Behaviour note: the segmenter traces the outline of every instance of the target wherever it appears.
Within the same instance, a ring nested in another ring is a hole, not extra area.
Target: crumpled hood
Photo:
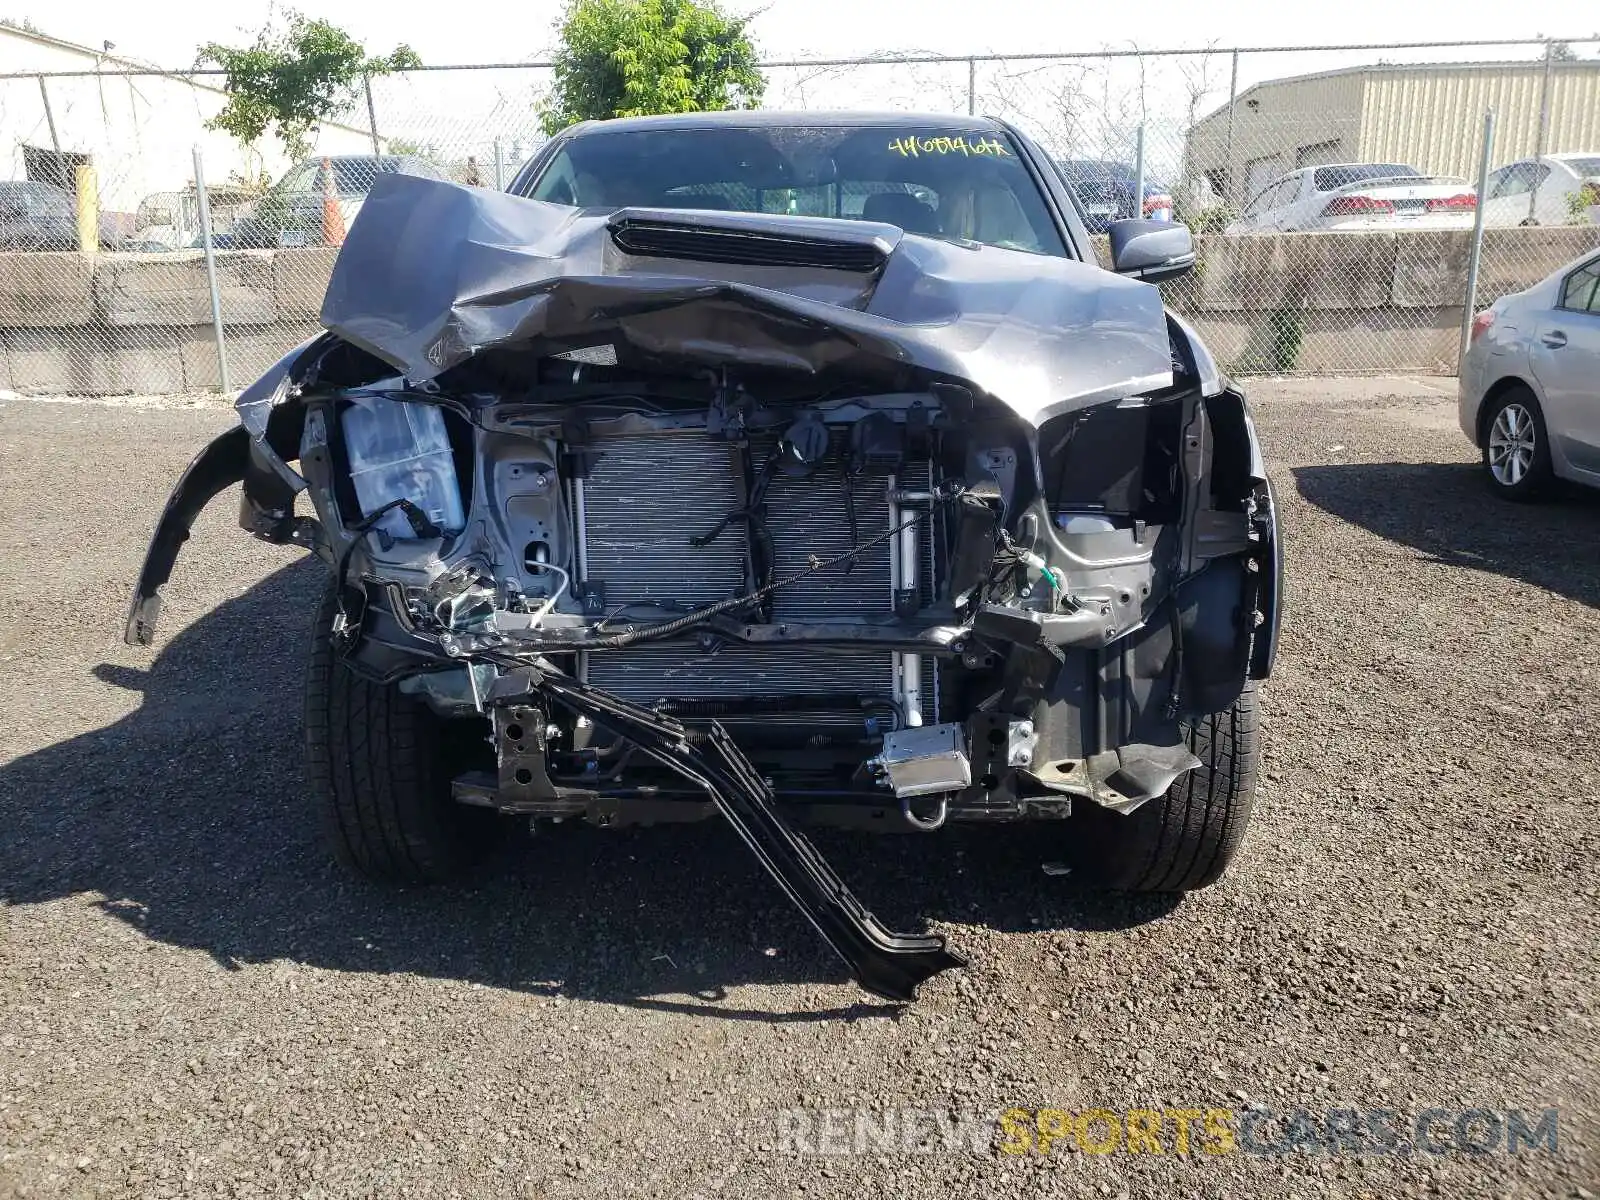
[[[904,385],[907,367],[969,383],[1036,425],[1062,412],[1171,385],[1171,356],[1165,314],[1157,289],[1070,259],[903,234],[897,227],[858,221],[679,210],[580,210],[471,187],[401,175],[383,175],[369,194],[336,262],[320,316],[328,330],[386,361],[414,381],[425,381],[487,348],[517,344],[552,353],[610,341],[656,359],[715,366],[733,362]],[[623,223],[687,228],[690,249],[722,238],[749,247],[801,238],[845,247],[847,268],[740,261],[737,248],[712,261],[626,253],[613,233]],[[863,253],[878,264],[859,269]]]

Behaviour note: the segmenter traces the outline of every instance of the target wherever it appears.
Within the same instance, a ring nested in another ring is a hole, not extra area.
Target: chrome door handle
[[[1567,336],[1563,331],[1555,330],[1540,335],[1541,342],[1546,346],[1553,349],[1564,347],[1568,342]]]

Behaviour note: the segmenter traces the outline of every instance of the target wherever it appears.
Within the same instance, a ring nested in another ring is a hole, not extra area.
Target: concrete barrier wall
[[[1236,373],[1289,370],[1319,373],[1403,371],[1453,374],[1470,237],[1464,232],[1200,236],[1196,271],[1162,286],[1168,304],[1196,324],[1220,362]],[[217,388],[219,379],[204,261],[197,251],[164,254],[0,254],[0,388],[31,394],[115,394],[190,392]],[[336,250],[225,251],[216,258],[232,383],[239,388],[317,328],[317,316]],[[1528,286],[1600,245],[1600,226],[1487,230],[1480,274],[1480,303]],[[1109,253],[1103,237],[1095,245],[1103,265]]]
[[[107,395],[197,392],[221,386],[204,257],[194,250],[162,254],[0,253],[0,388],[27,394]],[[336,251],[316,248],[303,250],[222,252],[217,255],[217,270],[231,382],[237,388],[257,376],[290,347],[318,331],[317,314]]]
[[[1241,374],[1291,370],[1310,373],[1413,372],[1449,375],[1455,372],[1472,233],[1465,230],[1341,234],[1319,233],[1198,237],[1196,270],[1162,286],[1168,304],[1196,325],[1215,356],[1228,370]],[[1600,245],[1600,225],[1486,229],[1479,273],[1478,307],[1534,284]],[[1098,238],[1101,263],[1108,264],[1109,248]]]

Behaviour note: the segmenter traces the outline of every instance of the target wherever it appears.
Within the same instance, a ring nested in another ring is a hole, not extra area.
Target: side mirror
[[[1193,267],[1196,259],[1192,236],[1187,226],[1180,223],[1138,219],[1113,221],[1108,227],[1113,272],[1153,283],[1181,275]]]

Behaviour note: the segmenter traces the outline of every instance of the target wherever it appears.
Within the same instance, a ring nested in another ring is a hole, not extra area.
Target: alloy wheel
[[[1498,413],[1491,429],[1489,444],[1489,469],[1497,483],[1509,487],[1517,486],[1527,475],[1533,464],[1536,446],[1537,433],[1531,412],[1525,405],[1511,401]]]

